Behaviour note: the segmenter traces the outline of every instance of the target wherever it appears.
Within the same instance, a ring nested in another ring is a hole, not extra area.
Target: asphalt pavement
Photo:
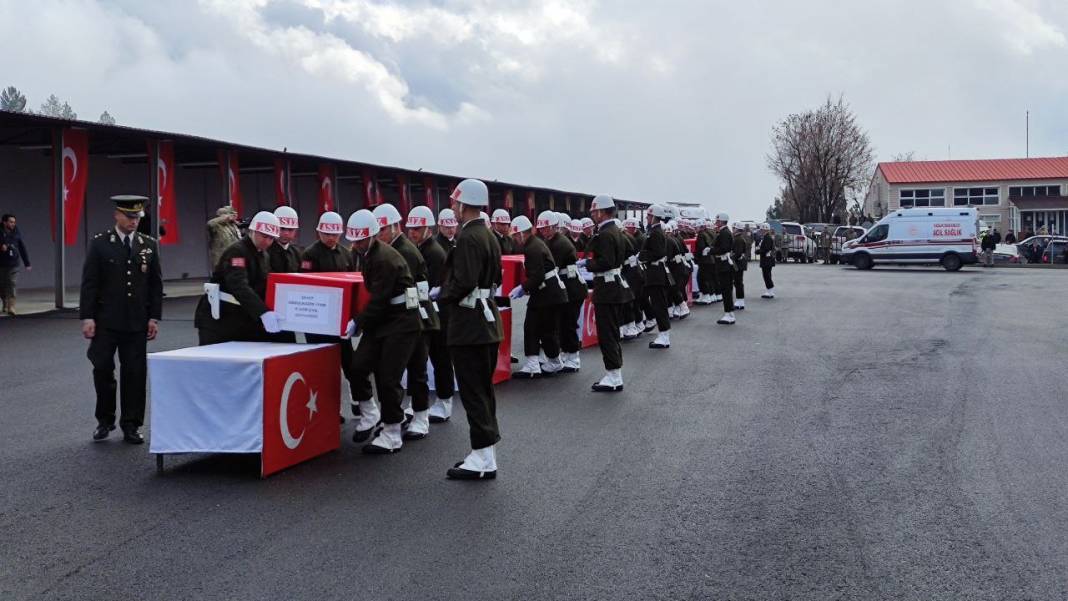
[[[511,381],[497,388],[502,432],[498,480],[478,483],[447,481],[444,472],[468,450],[463,411],[393,457],[362,456],[346,425],[342,449],[261,481],[255,457],[214,455],[175,457],[161,477],[146,446],[89,442],[94,425],[90,367],[73,313],[23,317],[0,322],[0,600],[519,599],[859,599],[1068,599],[1068,351],[1064,327],[1068,274],[1038,270],[874,269],[794,264],[776,267],[778,299],[762,301],[759,271],[749,271],[750,297],[735,326],[716,326],[721,308],[697,308],[684,322],[673,322],[671,350],[650,351],[647,338],[625,345],[625,391],[612,396],[588,392],[602,371],[597,349],[584,351],[582,373],[530,382]],[[167,300],[161,336],[149,351],[193,345],[192,300]]]

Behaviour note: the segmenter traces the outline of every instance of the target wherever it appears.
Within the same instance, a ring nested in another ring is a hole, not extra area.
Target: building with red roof
[[[864,212],[877,218],[899,208],[934,206],[970,206],[978,209],[981,222],[1002,231],[1037,232],[1044,229],[1050,233],[1068,233],[1068,157],[1046,157],[1044,158],[887,162],[877,164],[864,204]]]

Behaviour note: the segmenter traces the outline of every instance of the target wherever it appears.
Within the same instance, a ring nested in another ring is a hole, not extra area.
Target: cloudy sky
[[[765,164],[771,126],[787,114],[819,105],[828,95],[844,95],[870,134],[880,160],[911,150],[920,159],[1010,157],[1024,155],[1024,114],[1031,109],[1031,156],[1068,154],[1068,2],[1061,0],[753,0],[749,1],[441,0],[382,1],[376,0],[0,0],[0,85],[17,85],[36,108],[50,92],[70,101],[80,117],[94,119],[106,108],[125,125],[193,133],[242,143],[596,193],[650,201],[694,201],[741,218],[759,218],[778,189]]]

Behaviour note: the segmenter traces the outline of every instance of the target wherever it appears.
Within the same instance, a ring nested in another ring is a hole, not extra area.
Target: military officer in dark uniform
[[[645,333],[645,314],[643,308],[643,303],[645,276],[643,267],[640,261],[640,253],[644,238],[639,238],[640,232],[637,227],[637,219],[630,218],[623,221],[623,232],[628,244],[628,257],[623,268],[623,274],[635,298],[625,309],[625,322],[623,340],[633,340]]]
[[[559,274],[565,285],[567,296],[567,303],[558,310],[558,329],[560,340],[562,367],[560,371],[564,373],[571,373],[579,371],[581,367],[580,355],[581,347],[581,340],[578,321],[583,305],[588,294],[588,288],[580,275],[576,264],[578,260],[576,250],[569,237],[564,235],[559,228],[539,228],[539,233],[545,241],[551,253]],[[560,215],[560,219],[570,223],[570,219]]]
[[[703,220],[698,230],[695,246],[695,259],[697,266],[697,279],[699,294],[695,303],[701,305],[710,305],[714,303],[713,299],[715,290],[714,262],[711,254],[715,236],[708,226],[707,220]]]
[[[354,386],[354,397],[360,404],[360,419],[353,437],[354,443],[373,439],[361,449],[367,454],[390,454],[400,451],[403,445],[402,425],[404,420],[402,377],[417,343],[421,338],[422,327],[418,294],[414,281],[403,256],[389,245],[378,240],[379,224],[373,213],[363,208],[350,216],[346,229],[346,238],[354,243],[353,250],[361,255],[361,270],[371,299],[351,327],[350,336],[358,329],[363,331],[353,357]],[[370,380],[371,375],[375,380],[379,406],[375,406]]]
[[[199,344],[205,345],[231,341],[285,341],[285,335],[279,335],[281,331],[278,315],[267,307],[265,300],[269,267],[267,251],[279,235],[279,220],[272,213],[261,211],[250,222],[247,234],[224,250],[215,268],[195,311],[194,324],[198,331]]]
[[[734,245],[732,255],[732,259],[734,263],[733,279],[732,283],[734,290],[734,309],[739,310],[745,310],[745,295],[744,278],[750,254],[750,246],[745,237],[745,230],[740,224],[735,223],[733,227],[734,231],[733,241]]]
[[[95,414],[98,425],[93,436],[94,441],[103,441],[115,427],[116,405],[115,355],[118,351],[120,366],[121,417],[119,421],[126,443],[139,444],[145,442],[139,430],[143,424],[146,397],[147,341],[156,338],[162,309],[162,281],[157,241],[149,236],[136,232],[148,198],[137,196],[115,196],[114,228],[98,234],[90,241],[83,269],[80,296],[80,314],[83,336],[90,340],[87,356],[93,366],[93,380],[97,398]]]
[[[439,213],[437,224],[437,231],[434,238],[443,249],[447,253],[453,249],[455,245],[455,239],[458,223],[455,212],[450,208],[444,208]]]
[[[429,434],[429,391],[427,369],[429,354],[429,344],[431,336],[440,329],[439,315],[431,298],[426,262],[419,250],[403,233],[400,212],[391,204],[385,203],[375,207],[373,213],[380,227],[377,237],[380,243],[389,245],[403,257],[413,278],[419,301],[419,313],[422,325],[422,335],[417,338],[407,365],[407,394],[402,405],[405,416],[403,440],[420,440]]]
[[[771,299],[775,298],[774,289],[774,284],[772,278],[772,270],[775,264],[775,255],[776,249],[774,233],[770,229],[765,223],[763,230],[763,234],[757,252],[759,258],[759,262],[766,290],[760,297],[766,299]]]
[[[523,252],[514,241],[511,236],[511,217],[507,210],[503,209],[496,209],[493,213],[491,219],[491,227],[500,246],[502,255],[507,255],[520,254]]]
[[[436,302],[441,290],[445,275],[446,252],[438,242],[431,230],[435,223],[432,210],[425,206],[417,206],[410,211],[405,225],[408,238],[418,248],[426,267],[426,282],[429,287],[430,302],[438,317],[438,328],[430,330],[427,339],[429,360],[434,372],[434,387],[436,399],[429,409],[428,414],[430,423],[444,423],[451,417],[453,396],[455,391],[455,376],[450,352],[447,344],[448,310]]]
[[[280,206],[273,212],[279,220],[280,226],[280,233],[274,244],[268,250],[270,272],[278,273],[294,273],[299,271],[302,251],[295,243],[298,232],[299,224],[297,212],[290,206]]]
[[[599,343],[606,372],[605,376],[591,387],[595,392],[614,392],[623,390],[622,366],[623,360],[620,333],[624,309],[634,298],[622,273],[622,268],[628,256],[627,242],[615,218],[616,210],[614,199],[606,195],[597,195],[591,203],[591,215],[597,223],[595,234],[588,244],[586,258],[582,263],[593,276],[593,298]]]
[[[501,317],[493,296],[502,279],[500,250],[486,224],[479,216],[480,210],[488,205],[488,188],[479,180],[468,179],[461,182],[451,194],[453,209],[462,223],[454,249],[449,253],[446,264],[447,276],[438,301],[449,313],[447,338],[456,372],[461,400],[465,409],[470,429],[471,452],[446,473],[452,479],[491,479],[496,477],[497,469],[495,447],[500,440],[493,381],[502,334]]]
[[[726,213],[719,213],[716,217],[716,232],[711,253],[714,261],[714,268],[719,288],[719,292],[722,296],[725,314],[716,323],[724,325],[730,325],[735,323],[733,286],[734,276],[734,262],[732,256],[734,252],[734,240],[728,225],[729,217]]]
[[[575,219],[568,224],[567,229],[569,240],[575,248],[577,252],[585,252],[586,240],[583,235],[583,229],[581,220]]]
[[[523,327],[525,364],[513,375],[518,378],[530,379],[558,373],[564,366],[560,359],[559,328],[559,313],[568,300],[567,291],[549,248],[542,239],[537,236],[529,219],[525,216],[519,216],[511,224],[516,245],[523,251],[525,279],[509,292],[509,298],[516,299],[529,295]],[[538,219],[539,229],[549,230],[554,222],[556,213],[544,210]],[[543,351],[547,361],[542,365],[539,355]]]
[[[690,313],[687,303],[686,294],[686,286],[690,278],[691,272],[687,258],[688,250],[682,238],[677,219],[672,222],[666,237],[668,244],[668,267],[671,272],[674,283],[669,292],[671,304],[669,311],[670,316],[677,319],[685,319]]]
[[[670,325],[668,308],[670,303],[670,291],[675,283],[667,264],[671,247],[664,231],[664,223],[670,216],[670,208],[663,205],[652,205],[646,213],[647,225],[647,235],[639,257],[642,264],[646,266],[644,292],[647,298],[651,317],[655,320],[658,331],[657,337],[649,344],[649,348],[658,349],[670,348]]]

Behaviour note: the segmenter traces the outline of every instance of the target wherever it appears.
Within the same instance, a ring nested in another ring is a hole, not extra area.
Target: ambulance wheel
[[[868,254],[859,254],[854,256],[853,260],[853,264],[857,269],[862,270],[870,270],[873,266],[873,262],[871,258]]]
[[[945,270],[952,272],[960,270],[962,266],[962,262],[959,256],[953,253],[950,253],[943,256],[941,260],[941,264]]]

